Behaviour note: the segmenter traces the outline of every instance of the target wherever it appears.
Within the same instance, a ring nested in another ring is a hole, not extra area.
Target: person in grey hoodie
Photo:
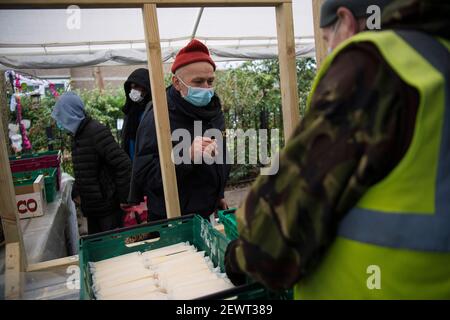
[[[86,115],[83,103],[79,96],[72,92],[67,92],[60,97],[53,110],[51,116],[56,122],[58,127],[68,132],[72,137],[72,159],[75,178],[75,183],[74,187],[81,200],[81,209],[88,222],[88,233],[91,234],[110,230],[121,227],[123,213],[120,207],[126,204],[129,191],[131,168],[131,161],[125,152],[114,139],[109,128]]]

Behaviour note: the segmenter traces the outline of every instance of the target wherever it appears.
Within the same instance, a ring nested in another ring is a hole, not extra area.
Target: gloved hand
[[[246,274],[239,269],[237,264],[236,255],[236,250],[235,250],[239,240],[237,239],[231,241],[228,245],[225,254],[225,262],[224,260],[225,267],[225,271],[228,277],[232,283],[236,286],[238,286],[246,284]]]
[[[143,223],[147,223],[148,219],[147,197],[144,197],[144,201],[142,202],[138,205],[122,204],[120,205],[125,214],[123,217],[123,226],[126,227],[135,225]]]

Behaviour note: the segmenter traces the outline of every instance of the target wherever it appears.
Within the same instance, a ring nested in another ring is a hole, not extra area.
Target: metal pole
[[[198,28],[199,23],[201,19],[204,9],[203,6],[202,8],[200,8],[196,21],[194,27],[191,37],[191,40],[194,39]]]

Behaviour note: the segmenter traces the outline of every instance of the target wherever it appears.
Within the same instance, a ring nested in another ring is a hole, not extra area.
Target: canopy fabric
[[[116,64],[139,64],[146,63],[145,40],[141,9],[83,9],[79,11],[55,9],[31,10],[0,10],[0,64],[10,68],[62,68],[82,66],[90,66],[112,62]],[[160,33],[163,61],[170,63],[179,48],[185,45],[193,35],[206,43],[215,59],[219,61],[276,58],[277,52],[275,8],[264,8],[205,8],[202,12],[199,20],[200,8],[158,8],[158,24]],[[294,28],[297,56],[314,56],[314,49],[312,7],[312,0],[293,0]]]
[[[109,62],[115,62],[119,64],[129,64],[131,65],[147,63],[147,53],[141,50],[127,49],[121,50],[111,50],[101,51],[90,54],[43,55],[21,56],[0,56],[0,64],[10,68],[31,69],[42,69],[65,68],[79,67],[97,65]],[[213,60],[220,62],[222,61],[237,60],[271,59],[278,57],[277,48],[244,48],[238,49],[222,47],[209,47]],[[297,45],[295,54],[299,57],[313,57],[315,52],[313,44],[307,45]],[[178,51],[168,48],[163,50],[162,58],[164,63],[171,63],[177,52]]]

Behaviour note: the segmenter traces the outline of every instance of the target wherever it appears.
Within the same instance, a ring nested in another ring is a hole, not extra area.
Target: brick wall
[[[64,78],[71,79],[72,89],[84,89],[89,90],[97,87],[98,86],[95,75],[97,69],[102,78],[104,87],[113,89],[122,88],[124,83],[128,77],[135,69],[142,68],[147,68],[147,65],[119,65],[117,66],[106,66],[92,67],[83,67],[60,69],[37,69],[17,70],[32,75],[45,79],[57,79]],[[164,72],[166,73],[170,72],[170,65],[164,65]]]

